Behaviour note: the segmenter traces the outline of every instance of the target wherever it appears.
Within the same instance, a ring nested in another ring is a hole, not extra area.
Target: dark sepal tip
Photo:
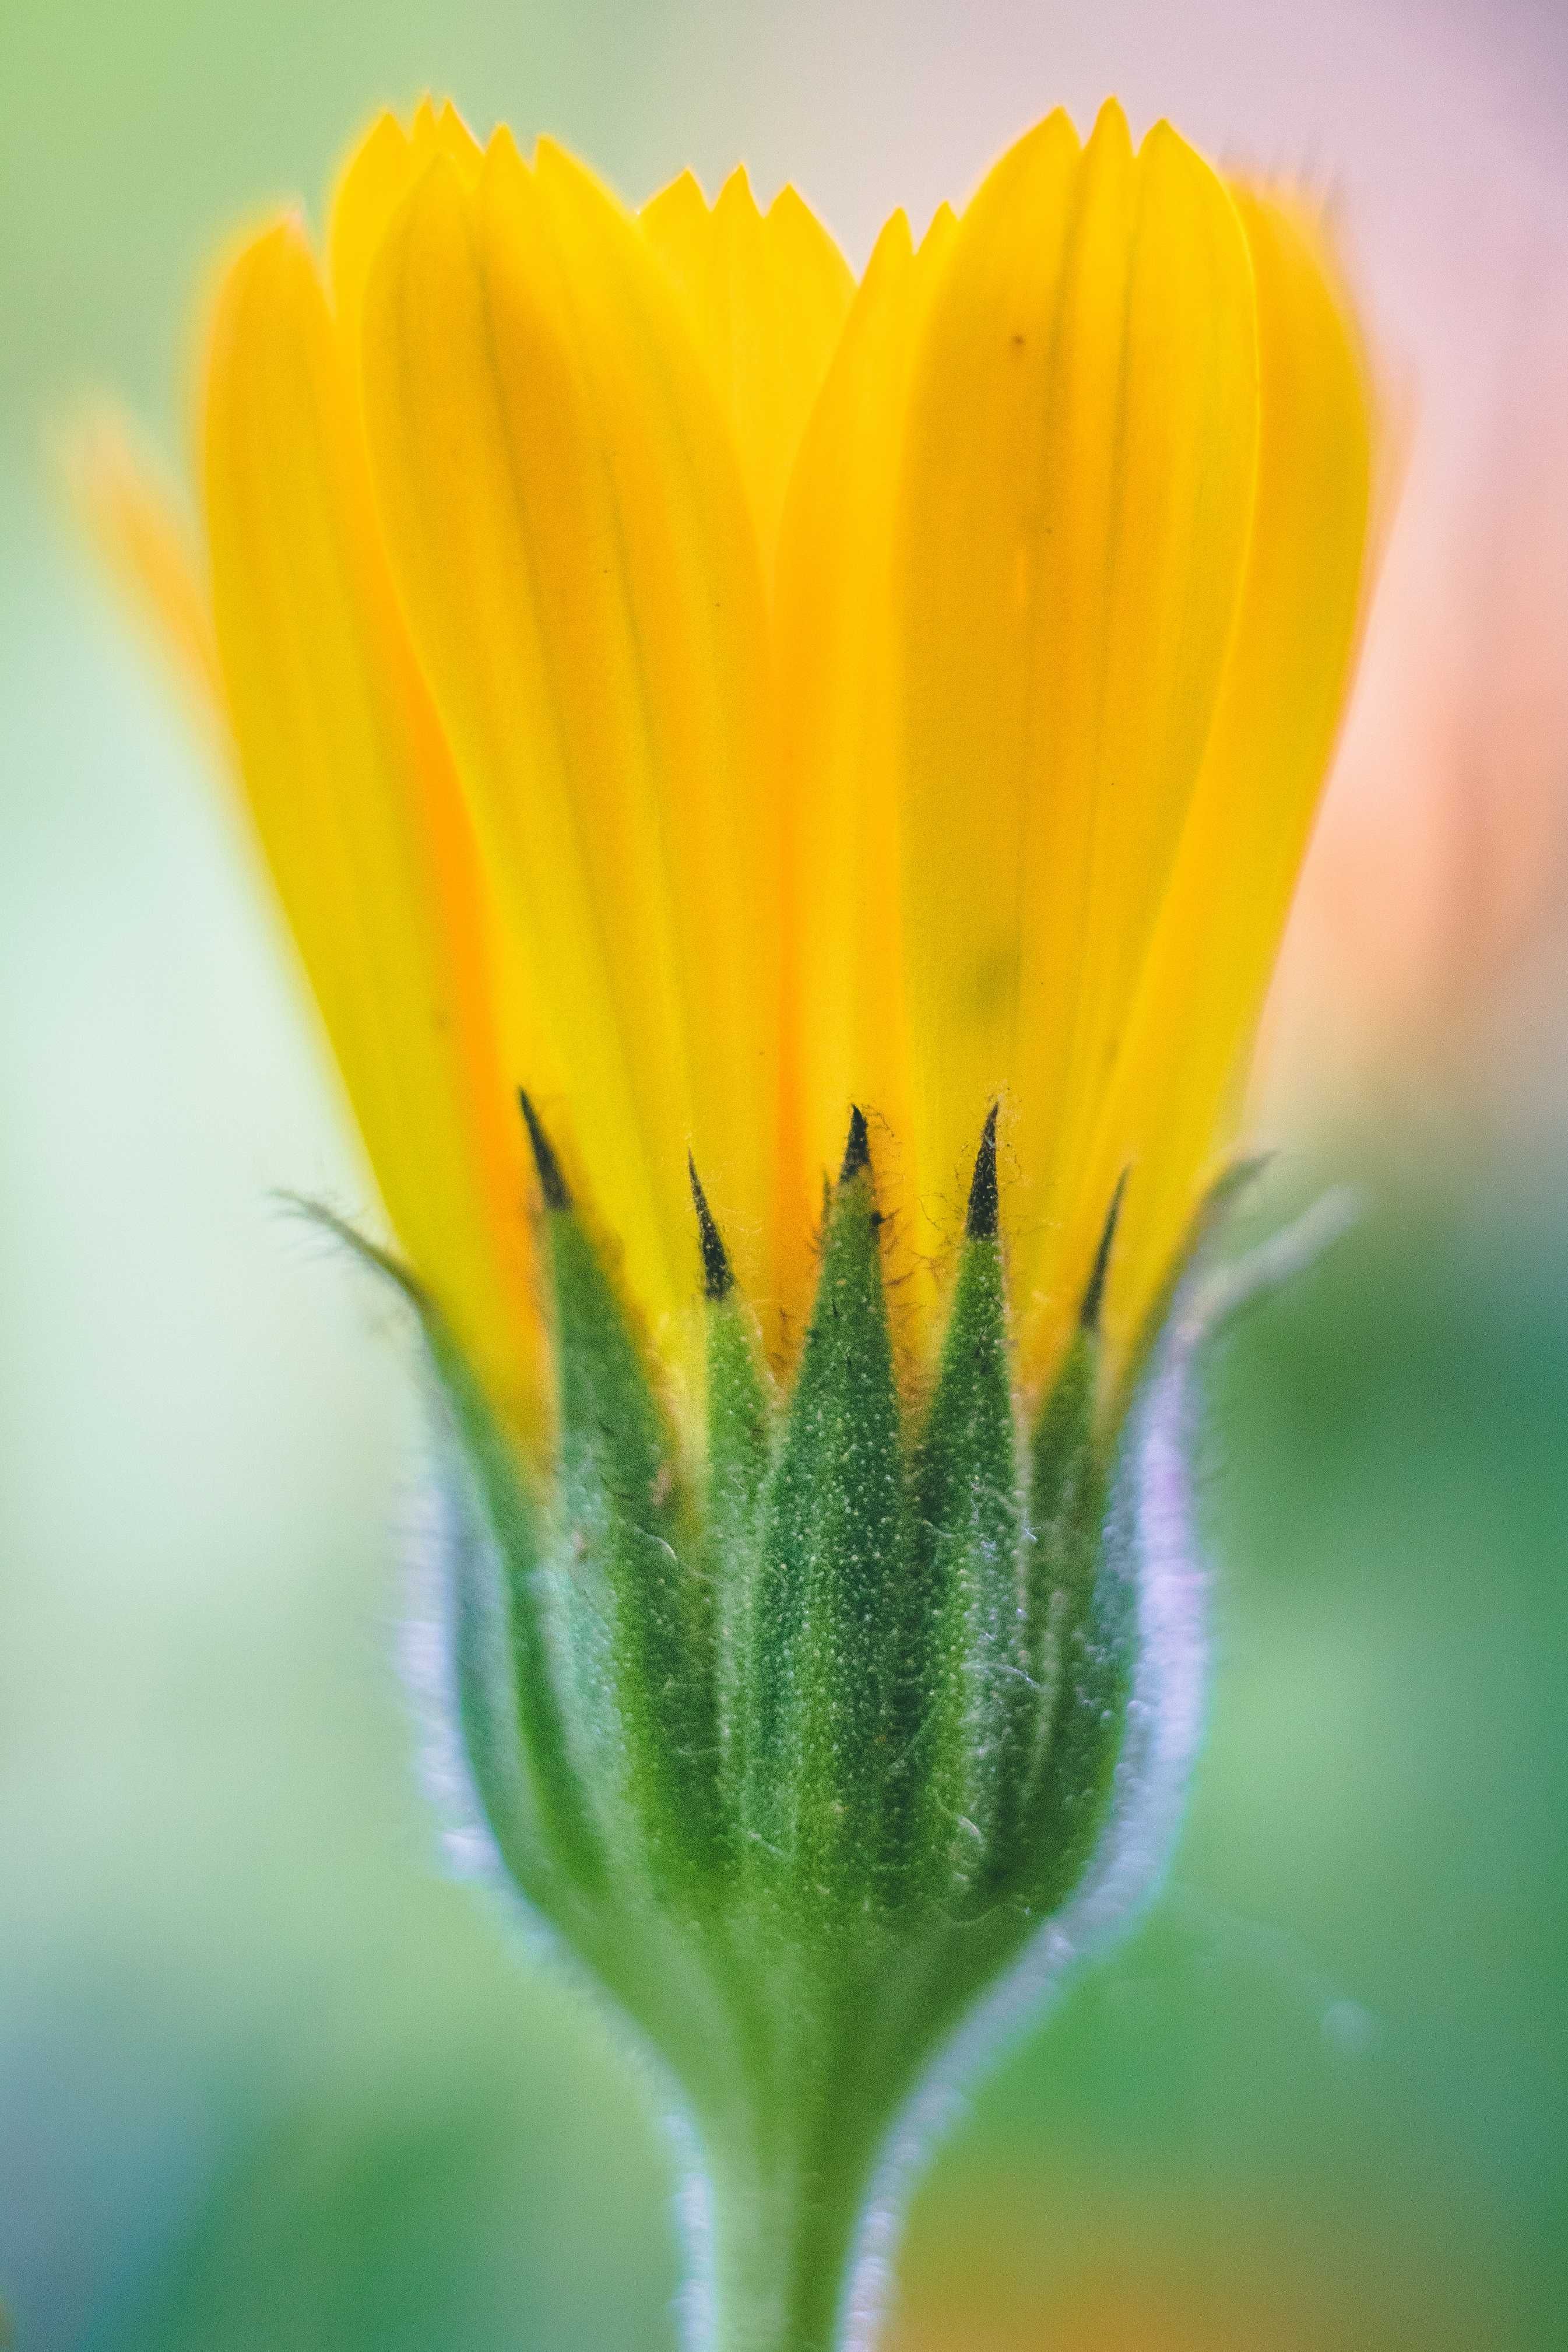
[[[1124,1168],[1115,1186],[1097,1250],[1094,1263],[1080,1308],[1080,1326],[1087,1333],[1098,1332],[1116,1233],[1130,1171]]]
[[[965,1233],[968,1240],[994,1240],[999,1232],[999,1194],[996,1153],[997,1104],[993,1104],[986,1117],[973,1174],[966,1213]]]
[[[691,1192],[699,1225],[705,1299],[713,1305],[724,1301],[733,1287],[733,1274],[719,1228],[711,1214],[692,1157],[689,1152],[689,1171]]]
[[[852,1108],[846,1147],[839,1171],[838,1183],[845,1185],[870,1165],[869,1138],[867,1121],[863,1111],[857,1106]]]
[[[565,1211],[571,1206],[571,1196],[553,1149],[526,1091],[519,1088],[518,1097],[528,1135],[545,1206],[550,1211]]]

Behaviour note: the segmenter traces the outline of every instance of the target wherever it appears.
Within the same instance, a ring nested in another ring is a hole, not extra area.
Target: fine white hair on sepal
[[[717,2303],[714,2286],[714,2194],[700,2142],[673,2081],[659,2084],[656,2076],[654,2084],[667,2093],[658,2112],[677,2171],[673,2201],[675,2223],[686,2258],[674,2311],[680,2345],[707,2348],[716,2341]]]
[[[1180,1286],[1131,1406],[1117,1458],[1105,1528],[1107,1566],[1130,1589],[1137,1644],[1122,1749],[1115,1771],[1109,1816],[1088,1871],[1061,1911],[1045,1925],[1013,1969],[950,2040],[911,2096],[889,2135],[864,2214],[846,2294],[840,2352],[869,2352],[888,2301],[892,2262],[910,2189],[933,2147],[962,2113],[966,2093],[1024,2028],[1037,2021],[1080,1966],[1127,1933],[1160,1892],[1173,1853],[1205,1725],[1208,1656],[1208,1572],[1197,1522],[1194,1464],[1198,1401],[1195,1371],[1204,1343],[1244,1306],[1302,1271],[1358,1220],[1362,1198],[1347,1186],[1325,1194],[1291,1224],[1229,1265],[1215,1267],[1202,1252]]]
[[[458,1673],[458,1614],[464,1587],[502,1590],[505,1576],[489,1525],[476,1506],[464,1466],[454,1447],[445,1402],[432,1385],[428,1398],[431,1431],[405,1517],[405,1610],[397,1650],[401,1676],[412,1719],[416,1778],[436,1824],[440,1859],[448,1874],[488,1895],[510,1942],[531,1959],[545,1961],[575,1983],[582,1974],[556,1929],[527,1901],[506,1864],[486,1811],[465,1738]]]
[[[606,2036],[641,2090],[650,2119],[668,2135],[678,2170],[677,2217],[689,2242],[702,2251],[699,2284],[682,2292],[700,2305],[711,2233],[710,2192],[677,2084],[645,2035],[609,2000],[558,1928],[528,1901],[508,1868],[486,1814],[464,1740],[458,1675],[457,1612],[464,1578],[477,1575],[499,1586],[503,1569],[449,1445],[440,1400],[431,1398],[436,1432],[402,1516],[406,1600],[397,1646],[400,1675],[414,1723],[414,1762],[418,1785],[437,1824],[439,1854],[449,1875],[486,1895],[516,1956],[547,1969]]]
[[[459,1555],[483,1538],[454,1489],[453,1478],[431,1457],[413,1487],[405,1519],[406,1601],[398,1645],[398,1665],[414,1717],[416,1777],[438,1825],[442,1853],[449,1870],[461,1879],[482,1882],[510,1896],[507,1908],[517,1908],[510,1880],[478,1792],[462,1734],[456,1658],[455,1615]]]
[[[459,1586],[474,1568],[475,1547],[494,1550],[457,1467],[437,1444],[420,1480],[405,1532],[408,1600],[399,1648],[401,1673],[415,1717],[418,1780],[439,1825],[441,1850],[452,1875],[486,1890],[494,1898],[509,1932],[526,1957],[549,1968],[555,1981],[576,1995],[584,2014],[595,2019],[640,2088],[648,2117],[665,2135],[676,2172],[675,2219],[689,2258],[676,2312],[682,2343],[706,2344],[712,2336],[712,2189],[679,2087],[646,2036],[606,1999],[564,1938],[525,1898],[509,1872],[485,1813],[463,1738],[457,1663],[457,1614]],[[501,1563],[491,1557],[481,1573],[500,1580]]]

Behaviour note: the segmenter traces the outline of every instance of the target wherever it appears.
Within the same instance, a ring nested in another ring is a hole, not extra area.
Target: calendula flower
[[[341,177],[321,254],[293,215],[252,235],[222,271],[203,368],[203,567],[114,442],[83,451],[100,525],[145,585],[223,730],[343,1080],[437,1370],[448,1451],[436,1546],[448,1590],[454,1742],[499,1865],[637,2021],[675,2075],[709,2194],[708,2320],[727,2350],[806,2352],[864,2329],[894,2175],[934,2106],[937,2053],[1030,1951],[1061,1958],[1125,1913],[1157,1864],[1193,1738],[1194,1679],[1179,1402],[1198,1326],[1182,1253],[1215,1173],[1343,697],[1361,594],[1368,478],[1368,407],[1355,334],[1315,225],[1293,201],[1220,176],[1163,123],[1136,150],[1114,104],[1086,143],[1055,113],[917,240],[895,214],[859,278],[793,189],[763,211],[739,172],[711,204],[688,174],[633,215],[558,147],[478,146],[449,108],[376,122]]]

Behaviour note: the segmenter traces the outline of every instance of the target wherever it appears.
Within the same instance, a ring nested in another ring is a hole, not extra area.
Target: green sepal
[[[910,1535],[902,1429],[882,1280],[878,1208],[862,1121],[858,1113],[843,1171],[827,1209],[817,1292],[763,1513],[748,1686],[742,1835],[754,1869],[796,1916],[844,1927],[887,1898],[889,1867],[901,1855],[909,1790],[900,1784],[898,1721],[904,1678],[890,1630],[906,1620]]]
[[[1048,1910],[1075,1882],[1103,1814],[1122,1734],[1134,1633],[1130,1599],[1104,1550],[1102,1533],[1108,1499],[1109,1470],[1100,1423],[1100,1344],[1097,1329],[1081,1324],[1036,1424],[1031,1445],[1030,1527],[1026,1556],[1026,1646],[1029,1676],[1040,1693],[1035,1743],[1026,1783],[1017,1893],[1031,1909]]]
[[[1190,1273],[1239,1200],[1257,1181],[1270,1164],[1269,1153],[1238,1157],[1224,1167],[1201,1198],[1163,1280],[1142,1319],[1118,1381],[1108,1418],[1111,1431],[1118,1429],[1148,1370],[1151,1360],[1170,1320],[1175,1300]]]
[[[962,1251],[945,1341],[915,1465],[916,1514],[910,1643],[918,1665],[908,1714],[909,1736],[925,1742],[922,1832],[912,1867],[929,1898],[951,1904],[962,1891],[987,1888],[1016,1839],[1038,1698],[1026,1655],[1020,1556],[1023,1514],[1002,1245],[994,1226],[975,1233],[973,1214]]]
[[[1044,1698],[1037,1717],[1043,1733],[1047,1733],[1056,1710],[1070,1624],[1086,1609],[1100,1557],[1100,1534],[1106,1500],[1106,1467],[1096,1442],[1101,1349],[1096,1333],[1079,1328],[1037,1418],[1030,1442],[1029,1532],[1025,1568],[1025,1648],[1027,1671]],[[1040,1746],[1030,1761],[1029,1784],[1037,1785],[1045,1759]]]
[[[560,1431],[553,1513],[568,1628],[574,1720],[592,1753],[586,1775],[599,1795],[605,1840],[639,1881],[679,1900],[690,1898],[718,1860],[714,1611],[673,1441],[625,1309],[584,1223],[571,1202],[551,1203],[547,1191],[546,1248],[552,1286]]]
[[[713,1617],[719,1757],[721,1842],[731,1864],[738,1854],[740,1810],[745,1778],[746,1716],[763,1493],[771,1463],[773,1429],[773,1398],[751,1312],[738,1295],[727,1249],[706,1198],[693,1158],[689,1154],[689,1176],[697,1219],[706,1316],[707,1444],[702,1556]]]
[[[1164,1391],[1127,1420],[1105,1379],[1098,1320],[1115,1226],[1114,1202],[1075,1336],[1024,1447],[1003,1269],[994,1114],[983,1138],[936,1375],[912,1444],[894,1369],[866,1120],[858,1113],[825,1220],[817,1294],[791,1390],[776,1404],[752,1319],[693,1174],[707,1327],[706,1452],[691,1484],[614,1279],[532,1117],[559,1390],[559,1444],[542,1507],[516,1449],[416,1290],[459,1468],[447,1540],[458,1730],[489,1823],[511,1875],[661,2052],[680,2083],[715,2198],[710,2263],[718,2341],[730,2352],[822,2352],[848,2339],[844,2282],[879,2164],[941,2079],[939,2053],[989,1990],[998,2015],[1037,1963],[1052,1970],[1146,1884],[1160,1850],[1129,1846],[1150,1753],[1142,1696],[1167,1620],[1144,1605],[1173,1571],[1107,1528],[1144,1528],[1150,1426],[1161,1432]]]
[[[773,1407],[749,1310],[732,1290],[709,1303],[706,1360],[708,1441],[704,1561],[716,1620],[718,1715],[722,1816],[727,1823],[735,1823],[746,1777],[747,1686],[753,1648],[759,1545],[765,1487],[772,1457]]]
[[[559,1696],[559,1629],[539,1511],[526,1483],[515,1443],[498,1424],[476,1380],[438,1316],[426,1305],[421,1326],[449,1421],[452,1446],[445,1475],[467,1489],[452,1498],[458,1525],[468,1532],[454,1562],[450,1607],[454,1667],[464,1736],[481,1802],[503,1857],[528,1893],[531,1879],[560,1880],[581,1898],[596,1902],[606,1884],[606,1855],[571,1751]],[[514,1859],[521,1821],[509,1801],[528,1790],[532,1870]]]
[[[571,1748],[559,1693],[561,1635],[541,1517],[515,1441],[497,1419],[480,1384],[428,1293],[404,1265],[322,1206],[302,1202],[300,1206],[403,1296],[416,1315],[432,1371],[442,1443],[438,1471],[450,1660],[464,1750],[475,1793],[503,1864],[524,1894],[548,1914],[599,1898],[606,1879],[605,1853]]]

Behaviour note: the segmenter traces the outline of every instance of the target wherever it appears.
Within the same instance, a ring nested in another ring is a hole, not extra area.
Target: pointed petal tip
[[[1133,139],[1128,117],[1120,100],[1111,96],[1104,100],[1096,116],[1089,136],[1084,142],[1082,152],[1086,166],[1118,173],[1131,169],[1141,150]]]
[[[844,1186],[870,1166],[868,1128],[864,1113],[858,1106],[852,1107],[846,1146],[838,1175],[838,1185]]]
[[[914,249],[921,254],[940,250],[942,243],[959,226],[959,216],[952,203],[944,198],[936,207],[922,236],[915,243]],[[904,222],[906,234],[910,233],[907,216],[900,211],[890,217],[888,227],[891,228],[894,223],[900,220]]]
[[[262,221],[239,250],[239,258],[243,261],[273,258],[292,248],[310,252],[310,238],[303,206],[298,200],[291,200],[278,208],[269,217]]]
[[[1066,106],[1059,104],[1034,122],[1021,136],[1011,152],[1015,155],[1033,150],[1048,149],[1061,142],[1076,152],[1082,146],[1077,126]]]
[[[297,204],[279,209],[230,251],[216,279],[210,331],[217,341],[242,317],[249,320],[253,305],[260,304],[265,317],[279,300],[287,301],[300,286],[317,279],[316,263],[302,209]],[[246,331],[254,331],[254,320]]]
[[[710,1211],[692,1156],[689,1150],[688,1166],[693,1202],[698,1220],[705,1299],[710,1304],[720,1304],[728,1297],[734,1286],[733,1275],[722,1237]]]
[[[1144,135],[1143,145],[1156,144],[1161,145],[1171,142],[1184,146],[1187,144],[1168,116],[1161,115],[1150,126]]]
[[[410,145],[410,132],[395,108],[384,105],[367,121],[363,131],[349,152],[349,162],[356,162],[372,149],[385,148],[404,153]]]
[[[565,1211],[572,1206],[571,1195],[552,1146],[526,1090],[518,1088],[518,1100],[527,1132],[546,1210],[556,1212]]]
[[[879,231],[862,276],[862,284],[885,271],[907,264],[917,247],[906,210],[900,206],[888,216]]]
[[[761,213],[752,189],[748,165],[742,161],[736,163],[721,184],[714,207],[716,212],[728,206],[742,206],[760,218]]]
[[[999,1104],[994,1102],[987,1114],[975,1161],[968,1200],[965,1225],[965,1237],[972,1241],[996,1239],[999,1230],[999,1192],[996,1155],[996,1135]]]
[[[649,205],[676,204],[699,206],[705,215],[713,209],[700,177],[692,167],[686,166],[649,199]]]
[[[1098,1333],[1115,1238],[1130,1171],[1129,1167],[1122,1170],[1113,1192],[1088,1285],[1083,1295],[1079,1317],[1080,1328],[1090,1334]]]

